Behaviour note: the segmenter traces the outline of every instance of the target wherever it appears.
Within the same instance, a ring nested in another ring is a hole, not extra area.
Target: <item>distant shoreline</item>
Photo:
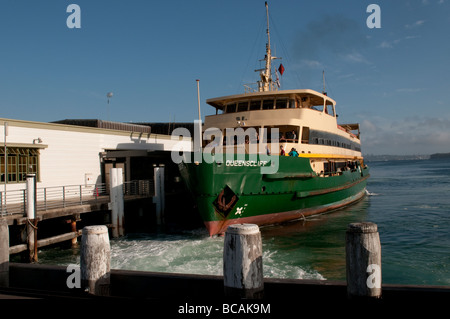
[[[446,159],[450,159],[450,153],[436,153],[434,154],[428,155],[424,154],[418,155],[376,155],[370,154],[364,155],[364,157],[365,161],[369,162],[380,161],[385,161],[406,160],[423,160]]]
[[[450,160],[450,153],[435,153],[437,154],[432,154],[430,155],[430,159],[444,159],[449,158]]]
[[[368,154],[363,156],[366,162],[375,161],[387,161],[406,160],[426,160],[430,159],[430,155],[423,155],[425,154],[419,155],[378,155]]]

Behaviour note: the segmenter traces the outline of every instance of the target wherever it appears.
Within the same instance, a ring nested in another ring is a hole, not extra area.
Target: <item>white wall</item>
[[[170,136],[164,135],[134,133],[123,131],[47,123],[33,122],[5,119],[0,119],[0,146],[4,146],[4,123],[8,122],[7,146],[13,144],[21,144],[25,147],[33,146],[33,139],[41,138],[42,142],[38,145],[45,148],[40,149],[40,181],[37,187],[42,187],[85,184],[85,174],[91,174],[93,183],[101,180],[101,166],[99,154],[107,150],[158,150],[171,151],[179,141],[172,140]],[[7,190],[24,189],[26,183],[7,183]],[[180,143],[186,143],[186,149],[190,149],[191,141],[186,139]],[[0,190],[4,189],[3,182],[0,186]]]

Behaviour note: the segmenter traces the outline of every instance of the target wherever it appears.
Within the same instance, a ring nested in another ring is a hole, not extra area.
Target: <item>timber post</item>
[[[80,258],[81,283],[83,288],[89,293],[94,295],[105,296],[110,295],[110,255],[111,255],[108,231],[107,227],[102,225],[103,226],[87,226],[82,229],[82,236]]]
[[[81,220],[80,218],[80,214],[78,212],[77,214],[73,214],[71,218],[66,221],[69,225],[70,223],[71,231],[72,233],[76,234],[78,233],[77,226],[77,222]],[[72,247],[77,247],[78,245],[78,236],[74,236],[71,240]]]
[[[165,169],[163,165],[158,166],[160,167],[154,167],[154,187],[155,193],[153,199],[153,203],[155,203],[156,213],[156,221],[158,227],[164,224],[165,201],[165,194],[164,177]]]
[[[257,225],[251,224],[237,224],[229,226],[225,233],[223,259],[224,291],[226,297],[259,299],[263,297],[264,293],[263,268],[262,257],[262,247],[261,234]]]
[[[123,181],[122,168],[110,168],[110,192],[111,218],[113,227],[112,230],[112,236],[115,238],[124,235],[124,202],[123,185]]]
[[[36,174],[27,174],[26,179],[26,207],[27,227],[27,242],[30,262],[38,262],[37,245],[37,233],[36,198]]]
[[[347,287],[347,294],[350,299],[358,298],[373,299],[381,298],[381,277],[381,249],[380,240],[376,224],[369,222],[349,224],[346,233],[346,265]]]
[[[0,287],[9,287],[9,227],[5,219],[0,219]]]

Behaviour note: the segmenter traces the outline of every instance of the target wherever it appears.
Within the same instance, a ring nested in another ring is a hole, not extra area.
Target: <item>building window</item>
[[[12,147],[7,147],[7,183],[11,183],[26,182],[26,174],[36,174],[37,180],[39,180],[39,150],[34,148]],[[5,158],[4,149],[2,146],[0,149],[0,178],[1,182],[5,183]]]

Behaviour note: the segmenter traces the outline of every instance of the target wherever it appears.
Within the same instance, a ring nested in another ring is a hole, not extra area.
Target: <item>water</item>
[[[371,176],[367,185],[368,196],[356,204],[334,212],[283,225],[262,228],[264,277],[280,278],[345,280],[345,232],[349,222],[370,221],[378,225],[382,248],[382,283],[425,285],[450,285],[450,161],[440,160],[423,160],[421,161],[404,161],[370,162]],[[130,234],[122,238],[111,240],[111,268],[165,272],[222,275],[222,266],[223,237],[209,238],[204,228],[174,233]],[[79,264],[79,250],[54,248],[40,251],[39,262],[65,265],[72,263]]]

